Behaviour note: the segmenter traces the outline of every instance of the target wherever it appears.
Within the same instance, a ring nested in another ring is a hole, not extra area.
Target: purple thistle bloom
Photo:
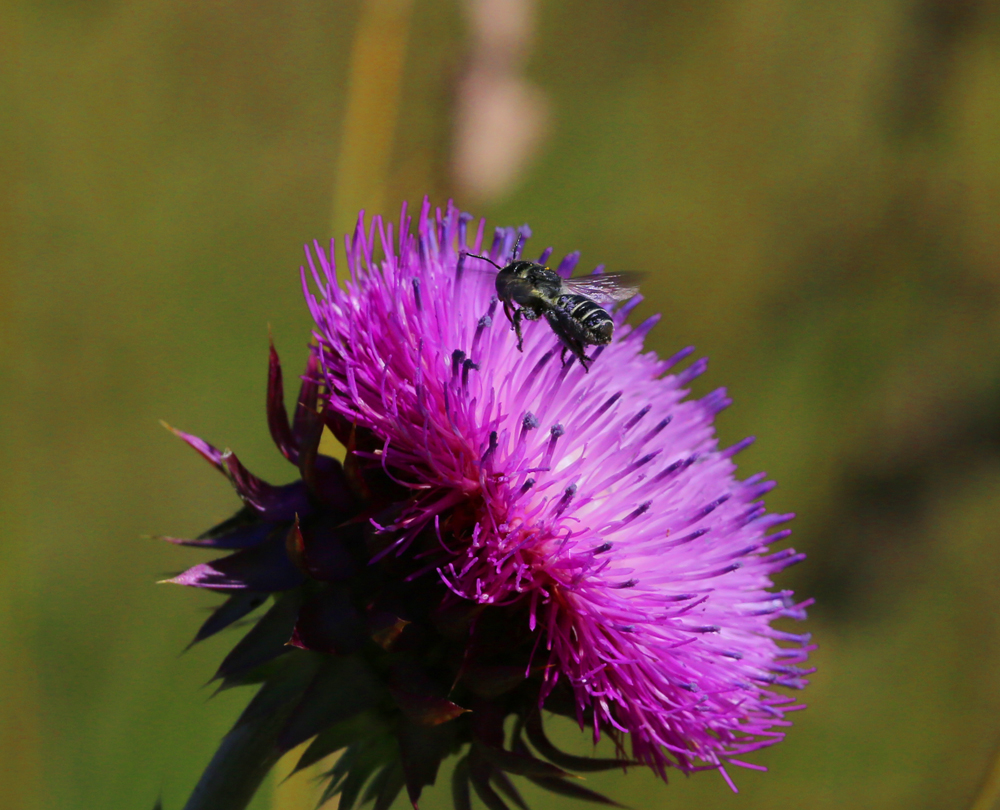
[[[293,423],[284,414],[280,368],[272,348],[268,422],[280,451],[300,469],[300,481],[278,488],[255,479],[231,454],[179,433],[230,478],[247,505],[235,518],[191,544],[235,550],[227,557],[189,569],[172,581],[233,594],[199,631],[198,641],[249,613],[271,592],[279,598],[219,668],[224,685],[264,680],[250,719],[276,714],[274,756],[319,733],[303,760],[306,765],[345,745],[327,791],[349,809],[374,771],[366,797],[384,807],[405,784],[414,805],[444,756],[471,748],[455,770],[455,807],[468,807],[469,783],[489,807],[504,806],[495,790],[520,803],[509,772],[581,799],[608,801],[564,778],[566,771],[621,766],[629,761],[574,758],[555,749],[543,734],[539,707],[574,717],[597,738],[604,732],[664,778],[670,766],[687,772],[744,763],[738,758],[782,739],[786,713],[802,707],[774,687],[802,688],[810,639],[771,628],[776,617],[804,618],[806,605],[773,588],[771,576],[804,556],[770,547],[790,532],[767,533],[792,515],[768,515],[760,499],[774,485],[759,475],[738,482],[733,456],[750,441],[719,450],[712,419],[730,403],[722,388],[698,400],[686,399],[688,383],[705,370],[704,360],[671,374],[690,349],[662,361],[642,346],[655,317],[634,328],[625,321],[637,298],[615,311],[612,343],[592,350],[589,374],[577,361],[560,362],[561,344],[545,320],[525,324],[523,353],[498,306],[491,264],[467,255],[482,253],[484,222],[470,235],[470,217],[453,209],[432,211],[426,200],[413,236],[405,205],[397,229],[375,216],[366,229],[363,217],[346,247],[350,280],[338,286],[332,254],[316,244],[302,278],[317,338]],[[324,424],[349,448],[344,466],[316,452]],[[510,254],[518,232],[498,228],[487,255],[501,265]],[[278,703],[261,698],[281,677],[301,685]],[[570,253],[557,270],[570,276],[579,256]],[[518,718],[509,741],[502,721],[511,713]],[[368,727],[354,722],[360,711],[369,712]]]

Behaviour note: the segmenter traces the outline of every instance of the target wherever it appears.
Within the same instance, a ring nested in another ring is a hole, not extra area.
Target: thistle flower
[[[298,764],[303,768],[342,748],[326,792],[348,810],[360,799],[385,809],[404,786],[414,806],[447,755],[460,754],[453,781],[455,808],[470,807],[470,784],[487,807],[524,806],[509,773],[578,799],[614,803],[566,778],[569,773],[644,763],[660,774],[717,768],[730,783],[726,764],[758,767],[739,758],[782,739],[794,701],[775,687],[802,688],[810,639],[771,627],[777,617],[804,618],[805,603],[772,588],[772,575],[804,557],[790,549],[770,550],[788,531],[769,532],[792,515],[768,514],[760,498],[774,485],[759,475],[738,481],[733,456],[751,440],[720,450],[712,420],[730,402],[722,389],[688,400],[686,386],[706,369],[704,360],[670,373],[692,350],[662,361],[642,344],[656,317],[633,329],[625,320],[638,298],[617,309],[613,342],[593,351],[589,373],[577,362],[561,363],[558,339],[543,320],[526,325],[522,353],[498,308],[491,266],[482,259],[484,223],[471,235],[469,216],[453,209],[433,211],[425,200],[414,236],[405,205],[398,226],[361,217],[346,247],[349,281],[337,285],[333,252],[315,244],[301,277],[316,332],[294,418],[285,415],[280,363],[271,347],[267,419],[278,450],[298,468],[299,478],[286,486],[269,485],[249,473],[235,457],[187,434],[179,434],[229,478],[246,505],[235,517],[187,544],[234,551],[230,556],[195,566],[171,581],[231,594],[198,631],[196,642],[230,625],[273,597],[273,603],[223,662],[217,674],[223,686],[262,683],[187,807],[241,807],[279,754],[315,737]],[[554,748],[542,728],[542,707],[615,741],[615,759],[574,757]],[[488,254],[497,263],[509,256],[518,231],[496,230]],[[344,465],[317,452],[324,427],[348,449]],[[569,277],[580,256],[573,252],[557,268]],[[222,805],[235,779],[244,792]]]

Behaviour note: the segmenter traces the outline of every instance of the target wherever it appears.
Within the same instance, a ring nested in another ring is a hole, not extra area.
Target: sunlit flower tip
[[[329,773],[328,797],[339,793],[344,810],[367,798],[384,808],[405,787],[414,805],[448,754],[460,753],[453,784],[456,807],[468,807],[470,786],[490,808],[522,804],[510,773],[575,798],[609,801],[567,778],[568,772],[646,763],[665,779],[668,769],[725,771],[728,764],[760,768],[739,758],[782,739],[789,712],[802,707],[778,688],[804,686],[810,637],[771,627],[776,618],[804,619],[809,600],[797,602],[790,591],[773,589],[772,576],[804,557],[791,549],[771,550],[789,531],[772,531],[793,516],[767,513],[761,497],[774,486],[761,475],[737,481],[733,456],[751,440],[720,450],[712,420],[730,402],[723,389],[690,400],[686,386],[706,369],[704,360],[675,371],[691,348],[662,361],[642,344],[656,317],[634,327],[625,321],[639,297],[614,310],[614,340],[591,350],[589,372],[573,359],[564,364],[559,340],[544,319],[525,324],[522,352],[495,295],[495,268],[476,253],[503,265],[526,229],[497,229],[486,246],[483,224],[452,208],[434,210],[425,202],[414,229],[405,207],[397,224],[362,217],[346,245],[348,279],[338,285],[332,253],[315,244],[301,277],[317,330],[293,420],[285,412],[280,364],[271,347],[267,421],[280,452],[299,469],[297,481],[279,488],[250,475],[233,454],[175,431],[229,478],[246,504],[235,517],[190,544],[234,552],[181,573],[171,581],[232,594],[197,633],[198,641],[245,617],[273,593],[275,602],[225,659],[217,674],[224,686],[264,681],[230,738],[248,724],[260,723],[280,753],[314,736],[300,767],[347,747]],[[613,739],[619,755],[611,760],[573,757],[552,746],[542,726],[541,706]],[[343,465],[317,451],[325,427],[347,448]],[[556,268],[568,278],[579,260],[574,252]]]

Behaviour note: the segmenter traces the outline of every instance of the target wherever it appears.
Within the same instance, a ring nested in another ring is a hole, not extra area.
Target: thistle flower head
[[[773,588],[771,576],[802,557],[790,549],[770,550],[788,531],[768,532],[792,516],[768,514],[760,498],[773,486],[760,475],[738,481],[733,456],[749,442],[719,449],[712,420],[729,402],[723,389],[690,400],[686,386],[706,368],[703,360],[675,372],[689,348],[664,361],[642,346],[655,317],[634,328],[625,321],[637,298],[614,311],[615,339],[591,351],[591,369],[561,359],[561,344],[545,320],[526,324],[522,352],[495,296],[494,269],[479,253],[502,265],[526,229],[498,229],[484,246],[484,226],[451,207],[433,212],[425,201],[414,230],[404,207],[398,224],[362,219],[346,246],[349,280],[338,285],[333,253],[315,244],[302,277],[316,335],[294,421],[284,413],[280,368],[272,348],[268,420],[279,450],[299,468],[299,480],[280,488],[255,479],[232,454],[180,434],[230,478],[247,505],[236,517],[192,544],[237,550],[226,558],[191,568],[173,581],[233,593],[199,633],[202,638],[248,613],[271,592],[277,601],[222,664],[223,685],[264,680],[247,721],[278,714],[273,749],[278,753],[318,734],[302,761],[307,764],[345,745],[328,790],[350,808],[367,781],[368,796],[383,806],[405,785],[414,804],[446,754],[463,753],[455,776],[456,804],[465,807],[470,783],[488,806],[519,799],[507,773],[521,774],[555,791],[591,800],[597,795],[565,779],[566,771],[643,762],[665,778],[670,767],[687,772],[724,766],[781,738],[794,701],[775,687],[802,687],[809,638],[773,629],[777,617],[803,618],[806,605]],[[618,760],[572,758],[551,746],[540,723],[542,706],[615,740]],[[348,448],[344,465],[316,452],[325,426]],[[569,277],[579,257],[570,253],[557,267]],[[504,733],[504,719],[516,715],[512,736]]]

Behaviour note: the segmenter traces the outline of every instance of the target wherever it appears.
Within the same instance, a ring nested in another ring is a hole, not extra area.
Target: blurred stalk
[[[22,63],[24,39],[20,4],[11,4],[0,13],[0,73],[14,80],[0,83],[0,105],[8,113],[0,119],[0,348],[0,411],[5,415],[0,430],[0,456],[5,462],[0,469],[0,514],[4,515],[5,542],[0,549],[0,682],[4,686],[0,698],[0,805],[9,810],[28,810],[44,805],[48,799],[44,770],[39,673],[27,620],[36,602],[28,584],[34,574],[28,552],[32,535],[25,505],[30,501],[25,460],[37,453],[18,416],[25,413],[24,344],[19,322],[22,316],[15,278],[19,262],[20,236],[28,230],[24,222],[24,180],[23,139],[26,128],[18,126],[24,75]]]
[[[1000,749],[999,747],[986,778],[975,800],[971,806],[970,810],[996,810],[1000,805]]]
[[[41,741],[40,736],[37,672],[30,649],[18,639],[12,616],[12,605],[0,606],[6,616],[0,616],[0,636],[3,640],[3,661],[0,667],[0,683],[4,683],[4,693],[0,705],[0,802],[7,810],[29,810],[38,806],[47,798],[43,789]],[[14,589],[7,589],[4,594],[13,597]]]
[[[546,94],[527,79],[525,73],[533,42],[537,0],[464,0],[463,5],[468,19],[470,43],[466,66],[458,87],[454,120],[452,171],[456,184],[465,197],[477,202],[488,202],[504,196],[518,183],[531,159],[538,151],[545,137],[550,117],[550,105]]]
[[[350,58],[348,96],[336,169],[333,211],[333,234],[341,234],[352,228],[360,208],[376,214],[383,212],[393,142],[399,111],[403,72],[414,0],[363,0]]]

